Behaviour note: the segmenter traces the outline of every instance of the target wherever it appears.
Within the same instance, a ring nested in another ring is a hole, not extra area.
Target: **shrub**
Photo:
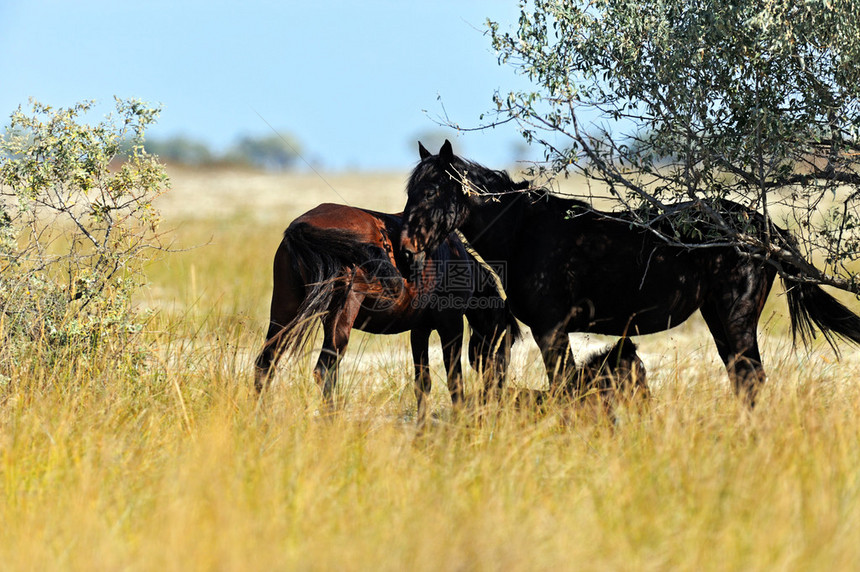
[[[55,108],[32,101],[29,114],[20,107],[11,115],[11,122],[0,140],[0,344],[0,369],[29,358],[54,359],[59,355],[87,355],[121,351],[142,327],[143,317],[131,305],[131,295],[142,283],[142,265],[162,248],[158,213],[152,202],[168,188],[167,176],[157,158],[143,150],[144,129],[156,120],[159,110],[139,101],[116,99],[116,112],[91,125],[83,120],[95,103],[87,100],[68,108]]]

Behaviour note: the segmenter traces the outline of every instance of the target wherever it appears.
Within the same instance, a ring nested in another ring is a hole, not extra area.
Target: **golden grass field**
[[[860,353],[846,345],[839,363],[825,344],[794,351],[787,330],[787,308],[776,287],[762,319],[760,337],[769,380],[755,411],[749,412],[735,399],[706,328],[698,315],[672,331],[637,339],[654,397],[650,413],[626,412],[614,428],[585,415],[566,425],[558,417],[508,409],[491,410],[482,417],[452,414],[439,353],[433,354],[433,421],[422,435],[416,435],[408,337],[354,334],[343,368],[335,413],[325,410],[310,374],[315,354],[284,358],[267,399],[259,404],[252,388],[252,361],[262,341],[271,291],[271,260],[284,228],[294,217],[320,202],[341,202],[392,212],[403,207],[406,174],[294,175],[173,170],[173,187],[160,204],[178,252],[164,255],[149,267],[150,286],[140,295],[139,305],[154,311],[144,339],[153,353],[147,368],[114,367],[106,374],[95,368],[34,365],[7,380],[0,396],[0,570],[17,570],[839,570],[860,570]],[[533,341],[528,336],[515,349],[512,384],[542,388],[546,379]],[[572,336],[578,357],[610,340],[593,336]],[[477,382],[469,371],[470,391]]]

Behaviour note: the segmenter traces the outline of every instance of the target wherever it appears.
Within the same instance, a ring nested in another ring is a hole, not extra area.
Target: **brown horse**
[[[319,317],[323,325],[323,346],[313,374],[328,400],[337,382],[339,361],[345,352],[353,328],[376,334],[393,334],[410,330],[419,424],[426,418],[425,398],[430,392],[429,358],[429,334],[435,329],[440,335],[450,394],[455,405],[463,401],[461,358],[464,314],[468,319],[471,330],[469,354],[473,367],[486,374],[484,384],[502,384],[511,345],[519,330],[489,271],[470,255],[454,233],[444,238],[428,256],[428,263],[415,275],[401,255],[400,243],[402,216],[334,204],[322,204],[295,219],[287,229],[274,257],[274,283],[269,326],[265,343],[256,360],[255,388],[260,393],[269,381],[282,352],[300,350]]]
[[[736,393],[752,404],[765,377],[757,340],[757,323],[777,273],[776,265],[761,260],[754,252],[718,243],[702,243],[700,248],[688,248],[667,243],[625,219],[625,213],[601,213],[584,202],[556,197],[544,190],[532,190],[528,181],[514,182],[505,172],[493,170],[455,156],[448,141],[435,156],[419,145],[421,160],[409,179],[401,243],[405,254],[418,262],[444,237],[457,228],[485,260],[505,261],[507,272],[506,292],[515,316],[529,326],[539,345],[552,386],[557,387],[574,372],[567,332],[589,332],[612,335],[648,334],[675,327],[699,309],[713,337]],[[831,343],[835,335],[860,344],[860,318],[817,285],[800,280],[801,270],[781,263],[793,331],[806,341],[817,327]],[[759,213],[726,200],[713,202],[712,209],[750,221],[762,234],[769,228],[773,240],[790,249],[794,241],[790,234],[765,220]],[[696,228],[705,237],[708,228]]]

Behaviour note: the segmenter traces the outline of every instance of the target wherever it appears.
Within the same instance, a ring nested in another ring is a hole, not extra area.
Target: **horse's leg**
[[[725,365],[735,393],[753,407],[759,390],[766,378],[759,350],[757,336],[757,325],[774,277],[762,270],[751,269],[748,275],[721,294],[712,295],[701,307],[701,312],[714,339],[720,356]]]
[[[501,328],[501,332],[494,330],[492,338],[479,334],[473,329],[471,335],[469,343],[469,358],[472,366],[478,374],[481,381],[481,400],[484,405],[488,404],[491,398],[496,399],[500,397],[506,381],[507,371],[510,361],[511,344],[510,340],[512,335],[508,328]]]
[[[415,373],[415,383],[414,388],[417,404],[417,420],[419,427],[423,427],[426,421],[427,415],[427,402],[431,388],[431,380],[429,370],[429,345],[430,329],[416,328],[410,331],[410,340]]]
[[[255,367],[254,386],[258,394],[268,387],[275,368],[283,353],[288,332],[285,323],[289,323],[289,319],[283,321],[273,316],[270,320],[270,324],[266,336],[266,340],[261,351],[258,355],[255,361]]]
[[[447,374],[447,383],[454,408],[458,408],[464,403],[464,392],[461,360],[463,336],[463,318],[458,314],[455,318],[438,329],[443,352],[443,358]]]
[[[723,308],[706,303],[701,309],[702,315],[714,339],[719,354],[726,368],[735,393],[747,402],[751,407],[755,405],[755,400],[759,389],[766,377],[763,368],[757,342],[757,326],[754,321],[751,325],[748,320],[745,327],[736,321],[732,322]]]
[[[337,293],[333,298],[326,315],[323,319],[323,346],[314,371],[315,380],[322,390],[325,400],[329,402],[338,379],[339,363],[346,350],[352,328],[364,297],[347,288],[345,291]]]
[[[551,329],[553,330],[533,332],[541,352],[549,380],[550,394],[562,388],[566,388],[572,381],[575,374],[575,365],[568,335],[563,329]],[[575,387],[573,393],[578,396],[582,394],[583,388]]]
[[[274,261],[273,282],[273,291],[270,312],[270,322],[263,347],[255,361],[255,389],[259,394],[268,384],[272,376],[274,369],[282,354],[289,334],[287,327],[297,315],[298,309],[304,297],[304,288],[301,278],[292,269],[284,246],[282,245],[276,253]]]

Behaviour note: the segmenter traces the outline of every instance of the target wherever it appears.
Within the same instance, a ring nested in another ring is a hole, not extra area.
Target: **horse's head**
[[[404,223],[401,238],[401,245],[406,256],[421,265],[425,253],[433,251],[453,231],[463,224],[468,216],[470,205],[469,197],[464,190],[467,172],[467,163],[454,154],[450,142],[446,140],[437,155],[433,155],[419,142],[419,151],[421,160],[412,173],[407,186],[407,202],[403,214]]]
[[[413,171],[407,186],[407,202],[403,214],[404,225],[401,237],[401,245],[407,258],[412,257],[416,263],[421,263],[424,253],[432,251],[454,230],[463,227],[471,216],[480,212],[491,203],[500,204],[506,195],[528,190],[531,186],[528,181],[514,182],[506,172],[493,170],[454,155],[450,142],[446,140],[437,155],[433,155],[419,143],[420,162]]]

